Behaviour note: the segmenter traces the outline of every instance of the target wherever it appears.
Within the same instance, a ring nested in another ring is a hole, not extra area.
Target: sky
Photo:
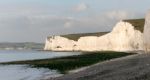
[[[48,36],[64,34],[77,33],[95,32],[99,32],[110,31],[114,27],[117,22],[126,19],[140,18],[144,18],[146,13],[147,13],[150,8],[150,0],[0,0],[0,42],[45,42],[46,37]]]

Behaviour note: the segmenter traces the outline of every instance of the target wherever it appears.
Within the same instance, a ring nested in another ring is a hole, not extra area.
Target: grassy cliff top
[[[144,29],[145,19],[144,18],[142,19],[135,19],[123,20],[123,21],[131,23],[135,28],[135,29],[141,31],[142,33]]]
[[[110,32],[96,32],[94,33],[82,33],[74,34],[60,35],[61,36],[67,38],[71,40],[77,41],[80,37],[91,36],[101,36],[106,34]],[[123,21],[131,23],[135,28],[135,29],[141,31],[142,33],[144,29],[145,19],[144,18],[142,19],[133,19],[123,20]],[[52,38],[52,36],[50,36],[47,38]]]
[[[108,33],[109,32],[96,32],[94,33],[86,33],[74,34],[62,35],[60,35],[60,36],[73,40],[77,41],[80,37],[91,36],[101,36]]]
[[[80,37],[91,36],[101,36],[108,33],[109,32],[97,32],[95,33],[88,33],[74,34],[62,35],[60,36],[65,37],[69,39],[77,41]],[[144,29],[145,19],[144,18],[142,19],[133,19],[123,20],[123,21],[131,23],[135,28],[135,29],[141,31],[142,33]]]

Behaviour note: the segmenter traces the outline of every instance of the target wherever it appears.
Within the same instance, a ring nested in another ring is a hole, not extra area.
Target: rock
[[[144,29],[144,39],[145,51],[148,52],[150,51],[150,10],[146,16],[146,19]]]
[[[73,48],[76,42],[72,40],[70,40],[66,38],[59,36],[53,36],[53,37],[46,39],[45,47],[44,50],[48,50],[57,51],[73,51],[74,48]]]
[[[134,29],[134,25],[133,27],[131,23],[121,21],[119,22],[118,22],[112,31],[112,32],[109,33],[101,36],[91,36],[81,37],[76,41],[67,39],[67,38],[59,36],[53,36],[52,38],[48,38],[46,41],[45,48],[44,48],[45,50],[62,51],[130,51],[139,50],[143,50],[143,33],[138,30]]]
[[[97,37],[92,36],[90,37],[82,37],[78,40],[77,45],[79,49],[77,50],[86,51],[130,51],[139,50],[143,50],[143,34],[139,31],[134,29],[134,25],[133,27],[130,23],[124,22],[120,21],[122,22],[116,23],[118,24],[114,27],[113,31],[103,36]]]

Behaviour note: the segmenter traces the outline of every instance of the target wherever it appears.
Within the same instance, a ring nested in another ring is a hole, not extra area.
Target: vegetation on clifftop
[[[74,34],[60,35],[61,36],[67,38],[71,40],[77,41],[80,37],[91,36],[101,36],[106,34],[110,32],[96,32],[94,33],[82,33]],[[131,23],[135,28],[136,29],[142,32],[143,32],[144,28],[145,20],[144,18],[142,19],[133,19],[123,20],[123,21]],[[52,38],[50,35],[48,38]]]
[[[59,35],[66,38],[67,38],[71,40],[77,41],[80,37],[91,36],[101,36],[107,34],[109,32],[98,32],[94,33],[86,33],[74,34],[63,35]]]
[[[144,29],[145,19],[144,18],[142,19],[135,19],[123,20],[123,21],[131,23],[135,28],[136,29],[141,31],[142,33]]]

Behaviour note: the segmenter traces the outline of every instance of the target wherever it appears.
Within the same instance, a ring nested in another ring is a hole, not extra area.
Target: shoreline
[[[132,55],[125,56],[123,57],[115,58],[108,60],[104,60],[106,61],[99,62],[95,64],[83,67],[77,69],[71,70],[70,69],[69,74],[75,73],[85,70],[89,68],[97,65],[101,65],[112,62],[113,61],[121,60],[134,57],[142,54],[134,54]]]
[[[59,77],[47,79],[48,80],[71,80],[69,79],[74,80],[113,80],[111,79],[118,80],[150,80],[150,75],[149,77],[150,70],[149,65],[150,67],[150,54],[133,54],[135,55],[124,56],[126,57],[117,58],[101,62],[98,63],[87,67],[88,68],[84,68],[76,72],[70,73]]]
[[[47,68],[51,69],[58,70],[62,73],[66,73],[65,74],[69,72],[71,70],[78,69],[83,67],[87,67],[87,66],[95,64],[101,62],[116,58],[130,55],[134,55],[132,53],[118,52],[111,52],[107,51],[109,52],[91,52],[93,53],[86,52],[86,54],[84,53],[80,55],[69,56],[65,57],[61,57],[49,59],[42,59],[32,60],[18,61],[8,62],[0,63],[0,65],[15,64],[26,64],[32,67],[39,68]]]

